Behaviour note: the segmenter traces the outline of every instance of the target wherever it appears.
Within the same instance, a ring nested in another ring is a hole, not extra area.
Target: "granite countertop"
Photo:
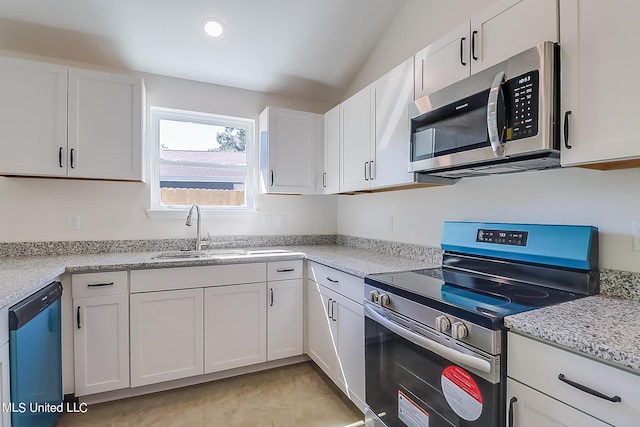
[[[541,339],[560,346],[628,370],[640,375],[640,301],[601,295],[596,295],[556,305],[505,317],[505,325],[513,331]]]
[[[88,272],[182,267],[257,262],[276,261],[306,258],[359,277],[363,277],[368,274],[426,268],[435,266],[424,261],[390,255],[385,255],[372,251],[337,245],[313,245],[309,246],[287,246],[280,249],[289,249],[292,253],[273,255],[263,255],[226,259],[151,259],[161,252],[127,252],[50,256],[16,257],[0,258],[0,307],[11,305],[30,295],[65,273],[84,273]]]

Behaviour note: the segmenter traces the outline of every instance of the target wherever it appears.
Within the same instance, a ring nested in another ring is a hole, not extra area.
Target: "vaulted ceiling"
[[[54,0],[3,0],[0,9],[0,49],[94,64],[114,68],[158,74],[311,100],[338,102],[406,0]],[[205,35],[201,24],[209,18],[216,18],[223,22],[226,32],[216,40]]]

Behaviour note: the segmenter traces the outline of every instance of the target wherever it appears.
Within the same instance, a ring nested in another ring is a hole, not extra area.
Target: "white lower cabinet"
[[[129,387],[129,335],[128,331],[129,321],[129,296],[125,294],[78,298],[74,298],[74,313],[76,313],[76,324],[74,330],[75,390],[75,396],[82,396],[94,393],[109,391]]]
[[[198,375],[203,373],[203,288],[130,294],[131,377],[131,386],[134,387]]]
[[[539,392],[508,377],[507,382],[508,410],[507,419],[512,421],[508,427],[563,427],[567,426],[586,427],[604,427],[609,425],[568,405]]]
[[[507,406],[511,403],[514,420],[514,427],[545,426],[603,426],[607,425],[624,426],[636,426],[640,417],[640,376],[589,358],[540,341],[509,332],[507,338],[508,351],[507,366],[508,383]],[[515,396],[516,400],[512,405],[511,402]]]
[[[268,262],[267,267],[268,287],[267,304],[267,361],[300,355],[303,353],[303,332],[304,318],[303,309],[304,305],[303,272],[303,260],[294,260],[292,261],[284,261]]]
[[[74,326],[74,361],[75,395],[80,396],[126,388],[130,386],[129,347],[129,314],[128,271],[78,274],[72,275],[72,287]]]
[[[364,411],[365,374],[364,369],[364,318],[362,305],[309,279],[307,279],[307,318],[308,354],[325,373],[334,381],[360,410]],[[358,286],[361,279],[353,278]]]
[[[266,283],[259,283],[215,287],[205,288],[204,293],[205,325],[204,329],[205,355],[205,374],[259,363],[266,361],[266,330]]]

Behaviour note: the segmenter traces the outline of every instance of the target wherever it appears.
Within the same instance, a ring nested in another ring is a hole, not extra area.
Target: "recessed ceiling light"
[[[224,27],[222,23],[218,20],[214,19],[209,19],[204,22],[204,30],[209,37],[217,38],[222,35],[224,31]]]

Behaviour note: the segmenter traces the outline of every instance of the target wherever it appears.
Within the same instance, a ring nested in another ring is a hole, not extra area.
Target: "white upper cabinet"
[[[478,72],[545,41],[559,42],[558,27],[558,5],[557,0],[501,0],[471,19],[471,30],[470,39],[471,45],[470,54],[471,74]]]
[[[339,192],[340,184],[340,107],[339,105],[324,114],[324,168],[322,178],[323,194],[334,194]]]
[[[274,107],[267,107],[261,114],[259,119],[260,129],[260,160],[261,182],[260,189],[262,193],[305,194],[312,194],[316,193],[315,182],[315,154],[318,144],[322,144],[323,122],[323,115]]]
[[[67,168],[67,67],[43,63],[6,58],[0,58],[0,146],[2,154],[0,156],[0,174],[54,176],[65,176]]]
[[[142,171],[143,114],[144,99],[143,84],[141,79],[127,76],[72,68],[69,71],[69,98],[68,102],[69,122],[68,142],[69,158],[68,176],[85,178],[131,180],[143,180]]]
[[[640,166],[640,131],[637,125],[637,105],[640,98],[640,86],[637,82],[637,71],[640,67],[640,52],[637,45],[640,32],[636,17],[640,14],[640,2],[628,0],[611,3],[592,0],[561,0],[560,5],[561,29],[561,72],[563,131],[561,161],[563,166],[578,165],[589,165],[602,169]]]
[[[375,154],[372,145],[372,120],[371,97],[371,87],[369,85],[345,101],[340,106],[340,192],[358,191],[369,188]]]
[[[72,177],[77,178],[124,180],[143,180],[142,170],[144,87],[141,79],[107,73],[76,69],[44,63],[6,58],[0,58],[0,144],[3,154],[0,160],[0,174],[11,175]]]
[[[425,96],[456,82],[470,75],[469,51],[470,23],[466,22],[454,29],[419,52],[414,56],[415,64],[415,99]]]
[[[473,74],[505,60],[514,55],[545,41],[559,42],[558,25],[558,0],[501,0],[470,20],[465,22],[415,55],[415,99],[434,92]]]
[[[414,174],[408,172],[409,155],[410,121],[408,115],[408,104],[413,100],[414,86],[413,80],[414,72],[413,60],[409,59],[375,82],[371,86],[371,93],[372,109],[374,113],[374,128],[373,133],[375,146],[370,184],[370,188],[381,188],[414,182]]]

